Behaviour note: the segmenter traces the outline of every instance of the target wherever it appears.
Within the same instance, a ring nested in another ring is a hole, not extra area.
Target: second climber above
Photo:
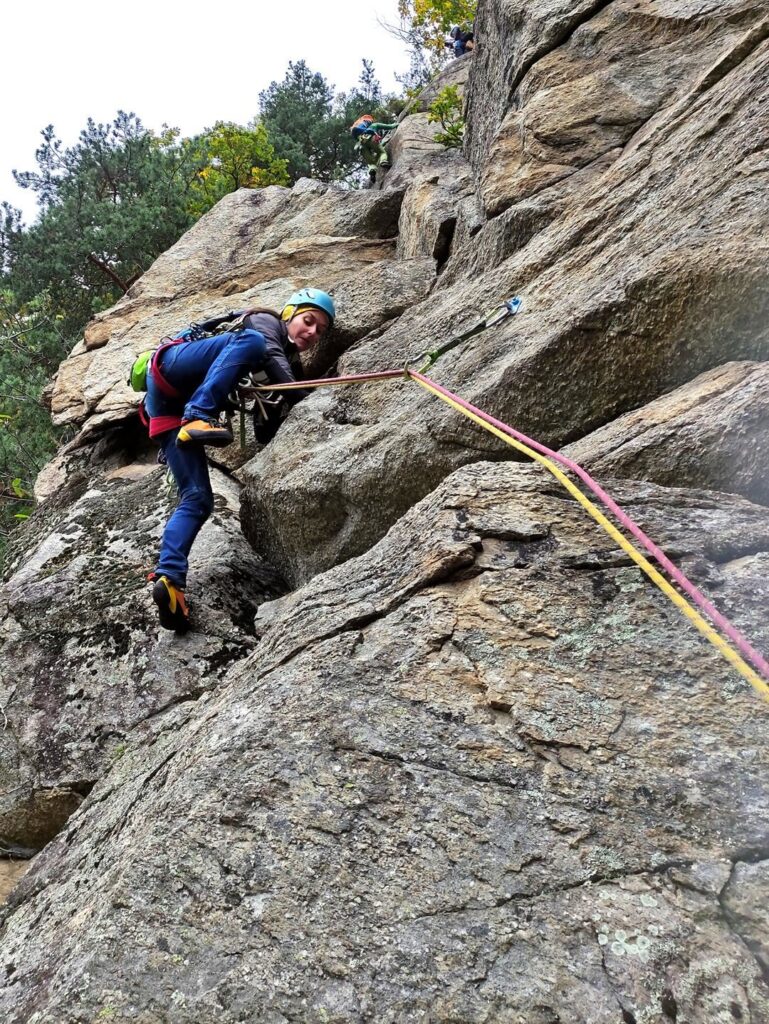
[[[371,186],[376,182],[377,169],[387,170],[390,166],[390,158],[385,144],[390,133],[398,127],[397,122],[389,123],[375,122],[371,115],[363,114],[352,125],[350,131],[356,141],[355,146],[369,170],[369,177]]]

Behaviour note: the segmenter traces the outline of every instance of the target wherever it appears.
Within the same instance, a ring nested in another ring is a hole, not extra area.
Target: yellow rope
[[[551,460],[510,436],[463,407],[426,382],[413,377],[411,379],[459,412],[502,440],[541,464],[563,485],[591,516],[615,541],[694,625],[720,652],[765,700],[769,701],[769,686],[720,635],[686,599],[679,593],[603,514],[595,505]]]
[[[588,513],[630,557],[655,584],[679,609],[699,631],[750,684],[769,703],[769,686],[722,637],[714,628],[633,545],[577,486],[572,482],[558,466],[545,456],[497,428],[446,395],[426,381],[413,376],[407,370],[386,375],[391,379],[406,376],[459,412],[502,440],[545,467],[560,482]],[[293,388],[312,388],[326,385],[373,382],[370,378],[354,381],[330,378],[296,383]],[[265,391],[287,389],[292,385],[272,385],[243,390]],[[382,379],[387,379],[383,373]]]

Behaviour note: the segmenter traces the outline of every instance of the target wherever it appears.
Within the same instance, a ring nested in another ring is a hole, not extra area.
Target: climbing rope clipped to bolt
[[[577,463],[539,443],[486,413],[424,375],[424,371],[442,355],[490,327],[496,326],[518,313],[522,305],[521,298],[514,297],[460,335],[439,348],[425,351],[407,362],[404,368],[303,381],[293,384],[267,385],[240,389],[244,397],[266,391],[299,389],[402,380],[411,380],[483,428],[546,468],[679,610],[765,700],[769,701],[769,663],[717,609],[593,478]],[[555,463],[560,463],[583,482],[691,600],[696,608],[672,585]],[[421,362],[419,370],[410,369],[413,363]]]

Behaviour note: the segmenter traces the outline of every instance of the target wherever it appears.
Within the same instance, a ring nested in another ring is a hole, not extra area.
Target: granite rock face
[[[87,1022],[103,1016],[140,1022],[333,1021],[573,1021],[767,1020],[769,1003],[763,965],[765,931],[754,908],[766,905],[769,803],[765,738],[769,709],[540,469],[479,463],[456,473],[398,523],[379,545],[275,604],[261,606],[259,648],[229,673],[226,687],[175,708],[175,718],[140,751],[127,751],[11,895],[0,935],[0,1007],[7,1022]],[[715,593],[757,643],[767,643],[768,511],[722,495],[614,482],[624,506]]]
[[[133,355],[184,324],[228,307],[277,306],[300,284],[331,289],[340,309],[335,332],[304,363],[310,375],[401,367],[518,293],[523,312],[440,359],[435,379],[538,440],[582,458],[639,523],[763,652],[769,651],[769,512],[765,487],[769,189],[769,3],[740,0],[480,1],[474,55],[446,69],[467,96],[465,152],[443,150],[425,113],[438,82],[401,119],[382,189],[352,191],[311,181],[228,196],[158,261],[115,307],[99,316],[59,372],[51,396],[54,417],[80,430],[38,478],[39,508],[17,536],[0,591],[0,856],[35,857],[0,915],[0,1015],[11,1024],[289,1022],[479,1024],[767,1024],[769,1013],[765,908],[769,891],[767,706],[544,470],[514,463],[514,451],[408,381],[319,390],[293,410],[274,440],[243,466],[250,451],[212,453],[218,507],[193,549],[189,591],[196,630],[184,639],[160,633],[144,580],[173,500],[133,415],[136,398],[123,384]],[[0,891],[20,872],[9,860]]]
[[[564,449],[564,453],[595,474],[651,480],[666,485],[705,485],[742,494],[755,502],[769,504],[769,363],[726,363],[633,412],[627,414]]]
[[[253,615],[261,602],[278,596],[286,589],[276,572],[257,557],[240,534],[238,485],[214,469],[215,511],[198,538],[191,559],[190,599],[195,630],[183,638],[159,629],[145,576],[154,568],[160,534],[175,500],[161,467],[134,462],[90,482],[86,472],[72,473],[65,487],[43,504],[25,531],[18,535],[5,582],[0,588],[0,706],[3,710],[3,727],[0,731],[0,849],[35,851],[55,835],[92,786],[131,745],[151,741],[169,709],[217,686],[231,664],[243,658],[254,647]]]
[[[728,0],[724,4],[698,0],[660,4],[652,0],[613,0],[606,2],[561,0],[543,5],[516,0],[479,4],[477,31],[484,41],[475,54],[467,92],[468,124],[468,154],[481,180],[488,211],[494,214],[611,152],[617,156],[638,131],[667,119],[664,111],[679,102],[682,111],[719,79],[727,75],[767,37],[769,8],[763,0]]]
[[[306,361],[309,375],[396,367],[447,338],[513,293],[525,302],[518,319],[444,358],[434,370],[442,383],[552,447],[565,446],[730,360],[765,360],[769,355],[767,245],[769,206],[764,151],[769,142],[764,86],[769,67],[769,4],[755,2],[658,4],[625,2],[533,5],[489,0],[479,6],[477,51],[445,72],[467,93],[467,157],[437,145],[425,111],[430,93],[401,122],[392,140],[393,165],[381,190],[350,192],[302,179],[292,190],[275,187],[229,195],[152,267],[121,302],[90,325],[83,342],[60,368],[52,399],[56,421],[80,423],[79,446],[128,421],[137,399],[123,384],[131,358],[169,330],[226,306],[280,305],[292,288],[309,281],[331,289],[340,305],[336,332]],[[460,464],[510,453],[415,388],[390,387],[312,397],[293,413],[277,439],[247,467],[244,527],[250,540],[294,584],[368,548],[417,500]],[[707,472],[686,476],[688,482],[729,489],[729,479]],[[489,184],[493,176],[508,192],[491,202]],[[524,149],[511,153],[501,143],[510,136]],[[584,112],[572,125],[566,112]]]
[[[442,384],[551,447],[560,447],[727,361],[769,357],[769,277],[766,240],[769,211],[765,150],[769,143],[769,119],[764,101],[769,52],[763,5],[711,5],[698,18],[713,49],[702,66],[689,59],[686,88],[678,87],[595,174],[580,170],[571,188],[559,194],[557,215],[532,205],[532,197],[508,209],[498,229],[493,218],[476,231],[463,213],[456,223],[451,254],[434,290],[375,339],[358,343],[339,364],[348,372],[402,366],[407,358],[442,341],[511,294],[522,295],[525,310],[515,320],[444,357],[433,372]],[[308,401],[287,426],[278,444],[247,467],[247,531],[294,581],[300,581],[372,545],[405,510],[455,467],[485,456],[504,457],[500,446],[413,386],[338,390],[331,398]],[[595,9],[594,45],[599,47],[604,19],[625,8],[620,2]],[[515,4],[485,4],[485,16],[509,19],[516,32]],[[548,17],[538,5],[526,5],[529,19],[541,20],[538,46],[548,37]],[[521,79],[521,89],[546,58],[544,52]],[[683,16],[669,28],[672,40],[690,22]],[[639,43],[632,55],[640,70],[647,60]]]

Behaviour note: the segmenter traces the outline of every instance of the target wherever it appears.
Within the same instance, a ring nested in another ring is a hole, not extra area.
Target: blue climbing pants
[[[183,413],[183,419],[216,418],[226,404],[228,395],[234,390],[239,379],[260,366],[266,353],[266,343],[263,335],[257,331],[247,329],[236,333],[228,332],[204,340],[187,342],[168,348],[163,354],[160,368],[165,379],[186,398]]]
[[[179,501],[164,530],[159,558],[155,571],[156,575],[164,575],[181,589],[185,589],[188,566],[188,556],[197,535],[215,507],[204,446],[196,443],[177,448],[176,439],[179,427],[161,435],[161,448],[178,489]]]
[[[216,418],[240,379],[262,365],[266,351],[265,337],[258,331],[245,330],[235,333],[224,333],[211,338],[171,346],[162,355],[160,369],[165,380],[181,394],[177,399],[162,394],[153,378],[148,373],[146,411],[151,418],[176,415],[185,419]],[[161,449],[178,488],[179,502],[164,530],[155,575],[162,575],[181,588],[185,588],[189,553],[198,533],[213,510],[214,502],[204,445],[197,444],[176,445],[179,426],[158,435]]]

